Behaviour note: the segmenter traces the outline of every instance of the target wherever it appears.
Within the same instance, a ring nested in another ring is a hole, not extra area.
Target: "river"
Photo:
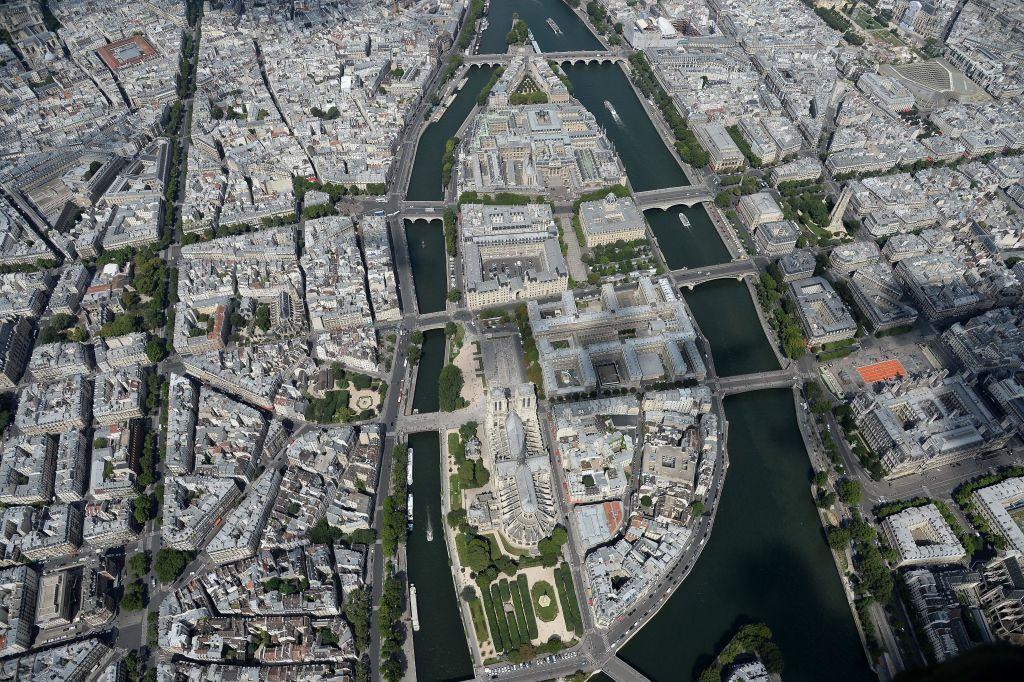
[[[408,539],[409,569],[410,583],[417,586],[417,610],[421,630],[412,634],[414,646],[417,679],[432,682],[470,679],[473,675],[472,664],[460,615],[450,567],[441,511],[440,449],[438,432],[422,432],[410,434],[408,442],[413,451],[413,494],[414,526]],[[431,529],[432,539],[427,539],[427,528]],[[436,379],[434,393],[436,399]]]
[[[719,376],[725,376],[754,373],[779,369],[778,361],[765,335],[746,285],[733,279],[711,281],[697,286],[693,291],[683,290],[683,296],[691,310],[699,327],[711,346],[716,371]]]
[[[405,221],[406,240],[408,247],[418,309],[420,315],[444,310],[446,306],[447,286],[447,270],[445,260],[446,256],[442,220],[427,220]]]
[[[543,52],[603,50],[602,45],[562,0],[492,0],[487,17],[489,26],[480,39],[478,52],[482,54],[501,54],[507,51],[506,35],[512,27],[513,14],[517,14],[530,27],[535,39]],[[562,32],[558,35],[547,23],[550,16]]]
[[[654,681],[694,679],[742,622],[763,621],[771,628],[786,664],[782,677],[789,682],[827,679],[837,681],[874,680],[864,655],[808,489],[810,467],[796,422],[792,392],[786,388],[739,395],[725,399],[730,467],[712,534],[693,570],[663,608],[620,652],[623,658]]]
[[[696,268],[729,262],[731,257],[706,211],[702,206],[686,207],[681,205],[672,207],[668,210],[652,209],[645,212],[645,216],[656,238],[669,269]],[[687,217],[690,223],[689,227],[684,226],[678,218],[681,213]]]
[[[423,342],[421,354],[418,364],[412,407],[420,413],[430,413],[439,411],[439,399],[438,378],[444,363],[445,349],[445,338],[444,331],[440,329],[432,329],[424,332]]]
[[[407,200],[428,201],[443,199],[443,189],[441,181],[441,170],[447,140],[455,136],[466,118],[475,105],[477,96],[493,72],[493,66],[475,67],[469,69],[466,75],[466,82],[438,121],[431,123],[420,137],[407,193]]]

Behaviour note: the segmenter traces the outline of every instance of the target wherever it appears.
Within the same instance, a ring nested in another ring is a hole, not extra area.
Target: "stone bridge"
[[[628,60],[629,52],[624,50],[616,51],[592,50],[594,51],[545,52],[540,54],[546,59],[560,63],[567,63],[571,65],[582,64],[593,64],[620,63]],[[511,60],[513,55],[509,53],[503,54],[477,54],[464,57],[463,62],[468,65],[478,65],[501,66],[507,65]]]
[[[677,205],[684,205],[690,207],[700,203],[713,201],[714,196],[712,190],[704,183],[699,184],[644,191],[634,193],[635,200],[640,210],[657,209],[665,210]]]
[[[691,290],[698,285],[712,280],[733,278],[741,282],[744,277],[757,274],[757,268],[751,259],[736,260],[721,264],[708,266],[697,269],[676,270],[669,273],[675,285],[679,287],[685,287]]]

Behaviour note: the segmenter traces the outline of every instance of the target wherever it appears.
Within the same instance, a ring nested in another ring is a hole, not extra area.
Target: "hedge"
[[[502,643],[501,650],[509,650],[518,646],[511,638],[508,624],[506,618],[503,604],[497,583],[493,583],[490,587],[490,596],[493,601],[493,607],[498,626],[498,629]]]
[[[538,638],[538,629],[532,601],[527,580],[525,575],[519,574],[517,577],[517,587],[522,599],[523,606],[526,614],[527,622],[531,639]]]
[[[511,596],[517,619],[520,633],[524,640],[531,640],[537,636],[536,631],[536,624],[528,620],[525,613],[523,601],[517,581],[513,581],[510,585]],[[529,627],[533,624],[533,628]]]
[[[503,651],[505,647],[499,623],[496,617],[494,604],[490,592],[486,584],[479,585],[484,605],[484,609],[488,622],[492,641],[496,651]]]
[[[582,635],[583,629],[581,616],[573,585],[572,576],[568,564],[562,563],[555,571],[556,585],[559,595],[559,599],[562,604],[565,623],[568,628],[578,635]]]
[[[511,596],[507,579],[503,579],[498,583],[503,604],[502,610],[507,619],[511,645],[517,649],[525,642],[515,616],[508,617],[507,611],[504,610],[504,604],[511,602]]]

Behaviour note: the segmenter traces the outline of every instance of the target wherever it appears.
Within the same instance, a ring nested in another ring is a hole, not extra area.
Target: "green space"
[[[709,158],[707,153],[700,146],[685,120],[679,113],[671,97],[664,91],[653,72],[643,52],[635,52],[629,58],[632,80],[641,92],[656,103],[676,138],[676,148],[683,161],[697,168],[707,165]]]
[[[558,614],[558,608],[555,591],[551,584],[545,581],[538,581],[534,583],[530,589],[532,600],[538,618],[545,622],[549,622],[554,621]],[[546,599],[548,605],[542,605],[542,598]]]
[[[563,562],[555,571],[556,585],[564,616],[564,620],[568,629],[580,636],[583,631],[583,624],[579,604],[577,600],[570,568],[568,564]]]
[[[470,611],[477,642],[481,644],[489,639],[487,624],[485,618],[483,602],[477,597],[474,590],[474,596],[466,601]]]
[[[769,323],[778,335],[783,353],[791,359],[799,359],[806,351],[807,340],[804,336],[796,314],[796,305],[789,296],[785,295],[784,284],[767,272],[762,274],[755,286],[759,302],[768,319]]]

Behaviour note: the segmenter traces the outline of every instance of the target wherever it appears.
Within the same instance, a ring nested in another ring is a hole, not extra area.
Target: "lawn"
[[[475,632],[478,643],[481,643],[489,639],[487,626],[482,603],[479,598],[475,597],[468,601]]]
[[[531,586],[530,590],[537,617],[544,622],[552,622],[558,615],[558,609],[557,602],[555,598],[555,591],[552,585],[545,581],[538,581]]]
[[[885,28],[875,20],[873,16],[866,12],[862,9],[858,8],[854,13],[852,17],[855,22],[861,27],[869,30],[880,29]]]

